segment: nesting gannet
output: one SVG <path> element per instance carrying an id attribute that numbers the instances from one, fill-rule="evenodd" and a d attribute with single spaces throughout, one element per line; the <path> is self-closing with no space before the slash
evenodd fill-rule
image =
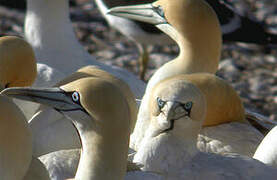
<path id="1" fill-rule="evenodd" d="M 37 113 L 30 119 L 29 124 L 33 134 L 33 152 L 34 156 L 38 157 L 47 153 L 64 149 L 80 148 L 81 146 L 79 142 L 78 134 L 76 133 L 75 129 L 70 122 L 66 118 L 56 111 L 50 108 L 41 108 L 41 110 Z M 82 78 L 89 77 L 96 77 L 101 78 L 107 81 L 112 82 L 117 86 L 123 91 L 126 98 L 130 104 L 132 114 L 137 114 L 137 107 L 134 100 L 135 98 L 131 91 L 129 89 L 128 85 L 122 81 L 116 78 L 110 74 L 94 66 L 87 66 L 80 69 L 76 72 L 61 81 L 55 85 L 58 87 L 68 83 Z M 135 115 L 132 119 L 132 132 L 135 125 L 136 119 Z"/>
<path id="2" fill-rule="evenodd" d="M 270 165 L 276 167 L 277 167 L 277 143 L 276 139 L 277 135 L 277 127 L 275 126 L 265 137 L 260 144 L 257 149 L 253 157 L 253 158 L 258 160 L 268 165 Z"/>
<path id="3" fill-rule="evenodd" d="M 199 151 L 196 147 L 198 135 L 201 129 L 202 123 L 204 122 L 206 114 L 209 110 L 210 98 L 206 100 L 206 96 L 202 89 L 187 80 L 186 75 L 181 75 L 166 79 L 154 87 L 150 101 L 151 113 L 151 119 L 150 123 L 140 147 L 134 158 L 134 162 L 140 163 L 144 165 L 143 170 L 156 172 L 164 175 L 169 179 L 196 179 L 200 180 L 213 179 L 221 180 L 230 179 L 241 179 L 245 180 L 262 179 L 276 179 L 277 175 L 276 169 L 268 166 L 258 161 L 245 156 L 241 156 L 236 154 L 231 154 L 224 156 L 212 153 L 204 153 Z"/>
<path id="4" fill-rule="evenodd" d="M 1 94 L 41 103 L 50 106 L 63 114 L 69 118 L 78 132 L 82 146 L 82 151 L 75 179 L 85 180 L 100 179 L 123 179 L 126 172 L 128 147 L 129 143 L 129 136 L 131 131 L 133 115 L 131 105 L 124 94 L 126 90 L 123 90 L 111 82 L 95 77 L 85 77 L 71 82 L 64 85 L 59 88 L 40 89 L 26 88 L 10 88 L 3 91 Z M 152 173 L 141 172 L 141 177 L 145 178 L 149 177 L 153 179 L 163 179 L 160 176 Z M 137 171 L 133 177 L 138 177 Z M 132 176 L 130 179 L 134 179 Z"/>
<path id="5" fill-rule="evenodd" d="M 38 78 L 33 86 L 38 87 L 49 87 L 54 85 L 62 79 L 66 77 L 80 68 L 87 65 L 94 65 L 112 74 L 118 78 L 121 79 L 127 83 L 137 98 L 141 98 L 144 92 L 145 84 L 134 75 L 126 70 L 116 67 L 106 65 L 95 60 L 81 45 L 75 36 L 71 22 L 69 18 L 69 4 L 68 0 L 27 0 L 27 12 L 25 20 L 25 39 L 31 44 L 34 49 L 37 60 L 37 62 L 48 66 L 48 70 L 38 68 Z M 56 76 L 55 72 L 59 72 L 59 77 Z M 45 80 L 47 80 L 47 85 L 45 85 Z"/>
<path id="6" fill-rule="evenodd" d="M 109 14 L 150 23 L 154 24 L 176 41 L 180 49 L 179 56 L 160 67 L 154 74 L 149 81 L 144 95 L 142 100 L 138 115 L 137 123 L 134 132 L 131 137 L 131 147 L 137 149 L 144 135 L 144 131 L 147 129 L 150 119 L 148 106 L 150 93 L 155 84 L 166 78 L 180 74 L 185 74 L 199 72 L 206 72 L 215 73 L 218 67 L 218 63 L 220 58 L 221 48 L 222 43 L 220 27 L 216 15 L 210 6 L 202 0 L 196 0 L 192 1 L 188 0 L 160 0 L 150 4 L 131 6 L 125 6 L 112 8 L 109 12 Z"/>

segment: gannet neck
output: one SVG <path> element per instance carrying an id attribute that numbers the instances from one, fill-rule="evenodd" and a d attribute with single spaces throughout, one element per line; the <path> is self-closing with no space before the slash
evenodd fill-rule
<path id="1" fill-rule="evenodd" d="M 0 96 L 1 118 L 0 135 L 1 139 L 0 144 L 0 169 L 1 179 L 5 180 L 14 179 L 22 179 L 26 173 L 28 169 L 32 159 L 32 141 L 31 132 L 29 128 L 26 120 L 23 114 L 15 104 L 11 100 L 6 97 Z"/>
<path id="2" fill-rule="evenodd" d="M 88 115 L 84 116 L 79 115 L 74 112 L 64 112 L 70 117 L 74 117 L 73 122 L 80 136 L 82 147 L 82 152 L 80 161 L 76 175 L 76 179 L 84 180 L 101 179 L 122 179 L 125 175 L 127 164 L 126 157 L 127 159 L 131 120 L 131 111 L 127 100 L 121 89 L 109 82 L 96 78 L 85 78 L 80 80 L 81 84 L 75 81 L 71 83 L 61 87 L 63 90 L 68 91 L 74 87 L 75 90 L 80 93 L 80 103 L 87 111 Z M 79 113 L 83 114 L 85 113 L 81 112 Z M 79 118 L 77 121 L 77 115 Z"/>
<path id="3" fill-rule="evenodd" d="M 65 74 L 69 74 L 75 71 L 79 68 L 90 63 L 94 63 L 94 60 L 84 49 L 78 41 L 75 35 L 69 16 L 69 4 L 68 0 L 27 0 L 27 12 L 25 20 L 25 25 L 24 29 L 25 37 L 29 43 L 33 46 L 38 62 L 42 63 L 54 68 L 57 67 L 63 67 L 60 71 Z"/>
<path id="4" fill-rule="evenodd" d="M 214 73 L 218 70 L 218 65 L 221 53 L 222 40 L 220 26 L 219 22 L 215 13 L 212 9 L 207 3 L 202 0 L 178 0 L 176 1 L 169 4 L 171 5 L 167 5 L 168 1 L 158 1 L 152 4 L 157 6 L 161 6 L 164 10 L 165 16 L 168 21 L 168 24 L 160 24 L 156 26 L 161 29 L 173 39 L 175 40 L 179 47 L 180 51 L 179 57 L 174 60 L 183 62 L 183 68 L 188 70 L 191 72 L 207 72 Z"/>
<path id="5" fill-rule="evenodd" d="M 43 48 L 42 45 L 46 47 L 51 41 L 60 39 L 60 38 L 71 37 L 75 37 L 73 30 L 69 17 L 69 4 L 68 0 L 60 0 L 56 1 L 52 0 L 27 0 L 27 13 L 25 21 L 25 35 L 26 39 L 34 45 Z M 62 35 L 65 37 L 60 37 Z M 59 43 L 61 42 L 56 42 Z"/>

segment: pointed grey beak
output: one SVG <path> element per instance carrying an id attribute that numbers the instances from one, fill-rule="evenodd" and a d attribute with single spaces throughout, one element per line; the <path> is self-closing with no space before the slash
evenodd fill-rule
<path id="1" fill-rule="evenodd" d="M 167 24 L 167 22 L 164 16 L 164 13 L 162 8 L 161 7 L 157 7 L 152 4 L 143 4 L 143 5 L 123 6 L 115 7 L 110 9 L 107 14 L 110 14 L 116 16 L 144 22 L 156 25 L 161 24 Z"/>
<path id="2" fill-rule="evenodd" d="M 51 107 L 59 111 L 82 110 L 83 109 L 80 105 L 72 101 L 71 94 L 73 93 L 69 92 L 66 92 L 63 90 L 59 88 L 32 88 L 26 87 L 28 88 L 8 88 L 2 91 L 1 94 L 6 96 L 23 100 L 29 101 L 46 105 Z"/>

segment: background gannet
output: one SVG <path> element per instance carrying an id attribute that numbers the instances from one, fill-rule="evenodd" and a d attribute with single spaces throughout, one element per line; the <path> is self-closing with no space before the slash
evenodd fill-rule
<path id="1" fill-rule="evenodd" d="M 43 65 L 38 66 L 38 77 L 33 86 L 36 87 L 49 87 L 54 85 L 62 79 L 66 77 L 80 68 L 87 65 L 94 65 L 112 74 L 118 78 L 121 79 L 127 83 L 137 98 L 141 98 L 144 92 L 145 84 L 131 73 L 118 67 L 109 66 L 95 60 L 95 58 L 88 53 L 80 44 L 75 36 L 71 22 L 69 18 L 69 5 L 68 0 L 61 0 L 57 1 L 53 0 L 27 0 L 27 10 L 24 28 L 25 32 L 24 32 L 26 40 L 31 44 L 34 49 L 36 57 L 38 63 Z"/>
<path id="2" fill-rule="evenodd" d="M 151 121 L 140 147 L 134 158 L 134 162 L 140 163 L 144 165 L 143 170 L 152 171 L 163 174 L 168 179 L 245 179 L 275 179 L 277 174 L 276 169 L 268 166 L 256 160 L 235 154 L 230 154 L 226 157 L 211 153 L 207 153 L 199 152 L 196 146 L 198 134 L 204 121 L 207 110 L 208 100 L 206 102 L 205 94 L 196 86 L 187 80 L 185 75 L 181 75 L 166 79 L 155 86 L 153 90 L 150 103 L 152 107 L 151 110 Z"/>
<path id="3" fill-rule="evenodd" d="M 134 41 L 138 47 L 140 55 L 139 61 L 140 69 L 140 78 L 144 80 L 144 77 L 149 59 L 149 54 L 147 50 L 147 46 L 155 44 L 163 45 L 174 44 L 174 41 L 166 35 L 162 33 L 158 28 L 151 24 L 136 21 L 113 16 L 107 14 L 108 9 L 118 6 L 122 6 L 151 3 L 155 0 L 144 0 L 140 1 L 124 0 L 94 0 L 98 7 L 100 11 L 107 21 L 110 26 L 117 30 L 122 34 Z M 255 21 L 240 13 L 233 8 L 231 3 L 227 1 L 221 0 L 205 0 L 213 9 L 216 13 L 219 20 L 222 32 L 224 42 L 236 42 L 253 43 L 262 45 L 277 44 L 277 35 L 269 32 L 265 25 L 260 22 Z M 253 31 L 253 33 L 249 33 L 249 31 Z"/>
<path id="4" fill-rule="evenodd" d="M 80 148 L 81 146 L 79 142 L 78 134 L 76 133 L 75 129 L 70 122 L 63 116 L 52 108 L 41 107 L 39 111 L 30 119 L 29 123 L 34 137 L 33 140 L 33 152 L 34 156 L 38 157 L 42 155 L 47 153 L 64 149 Z M 132 118 L 131 124 L 132 132 L 135 126 L 137 110 L 137 107 L 134 100 L 135 98 L 133 94 L 129 89 L 128 85 L 124 82 L 108 73 L 94 66 L 87 66 L 78 70 L 78 71 L 67 77 L 60 82 L 55 85 L 58 87 L 64 85 L 82 78 L 91 77 L 96 77 L 111 82 L 120 88 L 129 103 L 131 108 L 132 114 L 136 114 Z"/>
<path id="5" fill-rule="evenodd" d="M 147 85 L 146 91 L 142 100 L 138 115 L 137 123 L 134 132 L 131 137 L 131 147 L 137 149 L 144 135 L 144 131 L 147 129 L 149 121 L 149 110 L 147 107 L 149 100 L 150 93 L 154 85 L 166 78 L 179 74 L 185 74 L 199 72 L 206 72 L 215 73 L 218 67 L 218 63 L 220 58 L 221 47 L 222 43 L 221 34 L 219 23 L 215 13 L 208 4 L 201 0 L 187 1 L 189 0 L 177 0 L 173 1 L 169 0 L 160 0 L 150 4 L 112 8 L 109 12 L 109 14 L 147 22 L 154 24 L 176 41 L 180 49 L 179 56 L 160 67 L 154 74 L 149 81 Z"/>
<path id="6" fill-rule="evenodd" d="M 2 92 L 2 94 L 18 98 L 42 103 L 50 106 L 70 118 L 75 127 L 78 132 L 82 146 L 82 152 L 75 179 L 80 179 L 84 180 L 89 179 L 121 179 L 125 176 L 127 164 L 127 157 L 129 141 L 129 137 L 132 125 L 131 121 L 133 116 L 130 104 L 123 93 L 125 93 L 118 86 L 111 83 L 100 78 L 92 77 L 87 77 L 76 80 L 58 88 L 41 89 L 23 88 L 10 88 Z M 158 177 L 157 180 L 162 178 L 158 175 L 148 173 L 152 177 Z M 143 177 L 147 177 L 143 171 L 142 173 Z"/>

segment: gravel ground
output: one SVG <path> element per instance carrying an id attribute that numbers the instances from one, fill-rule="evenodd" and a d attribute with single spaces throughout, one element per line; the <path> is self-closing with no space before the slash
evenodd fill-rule
<path id="1" fill-rule="evenodd" d="M 276 47 L 261 47 L 253 45 L 248 45 L 240 43 L 230 43 L 224 45 L 222 52 L 222 56 L 220 65 L 220 69 L 217 74 L 231 83 L 240 95 L 246 107 L 258 112 L 268 117 L 273 120 L 277 120 L 277 54 Z M 71 18 L 78 38 L 85 48 L 100 61 L 109 64 L 116 65 L 125 68 L 138 75 L 137 59 L 138 53 L 135 45 L 125 37 L 121 35 L 114 30 L 108 27 L 95 5 L 86 0 L 77 0 L 76 4 L 71 9 Z M 277 0 L 239 0 L 232 0 L 236 8 L 240 11 L 251 16 L 256 19 L 267 23 L 272 31 L 277 33 Z M 25 10 L 18 10 L 1 6 L 0 0 L 0 36 L 7 35 L 23 35 L 23 29 Z M 150 46 L 149 49 L 151 53 L 150 57 L 151 59 L 146 76 L 148 80 L 153 72 L 160 66 L 177 55 L 178 51 L 178 46 Z"/>

